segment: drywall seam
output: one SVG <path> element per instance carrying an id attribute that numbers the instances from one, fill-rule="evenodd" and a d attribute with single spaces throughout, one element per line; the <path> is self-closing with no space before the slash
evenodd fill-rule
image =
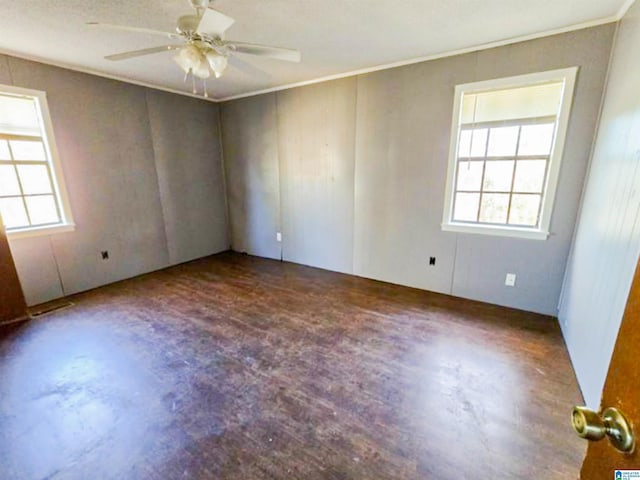
<path id="1" fill-rule="evenodd" d="M 358 161 L 358 127 L 360 123 L 358 120 L 358 95 L 360 82 L 362 77 L 359 74 L 355 79 L 354 122 L 355 122 L 354 129 L 353 156 L 354 165 L 353 169 L 354 186 L 352 196 L 353 196 L 352 211 L 352 251 L 351 274 L 356 275 L 356 227 L 357 223 L 356 218 L 356 201 L 357 183 L 358 175 L 357 177 Z"/>
<path id="2" fill-rule="evenodd" d="M 280 143 L 279 117 L 278 96 L 276 93 L 274 96 L 275 119 L 276 137 L 276 148 L 278 172 L 277 176 L 278 186 L 278 230 L 280 233 L 280 243 L 279 241 L 280 257 L 282 262 L 284 258 L 283 247 L 285 241 L 282 234 L 283 230 L 282 198 L 282 181 L 281 166 Z"/>
<path id="3" fill-rule="evenodd" d="M 228 197 L 227 180 L 225 159 L 223 143 L 223 127 L 221 115 L 221 108 L 218 106 L 217 111 L 218 133 L 220 158 L 222 170 L 222 180 L 224 193 L 225 207 L 225 221 L 228 237 L 228 241 L 229 249 L 232 250 L 231 228 L 230 219 L 231 215 Z"/>
<path id="4" fill-rule="evenodd" d="M 456 264 L 458 249 L 458 245 L 459 233 L 455 233 L 455 242 L 453 258 L 451 276 L 451 280 L 449 292 L 450 295 L 453 295 L 455 281 L 456 271 Z"/>
<path id="5" fill-rule="evenodd" d="M 280 254 L 280 261 L 284 261 L 284 244 L 286 240 L 285 236 L 283 234 L 284 229 L 283 226 L 283 217 L 282 210 L 283 212 L 282 191 L 283 186 L 282 175 L 282 165 L 280 152 L 281 150 L 281 139 L 279 127 L 280 121 L 278 94 L 274 94 L 275 121 L 276 135 L 276 151 L 278 158 L 277 164 L 278 166 L 278 173 L 277 177 L 278 181 L 278 230 L 280 233 L 280 240 L 279 244 Z"/>
<path id="6" fill-rule="evenodd" d="M 47 237 L 49 246 L 55 266 L 56 272 L 63 298 L 67 296 L 66 291 L 64 286 L 64 282 L 61 274 L 59 264 L 53 243 L 52 236 L 48 235 Z"/>
<path id="7" fill-rule="evenodd" d="M 149 92 L 145 90 L 144 95 L 145 105 L 147 114 L 148 122 L 147 122 L 152 149 L 154 169 L 156 179 L 156 184 L 158 188 L 158 192 L 164 236 L 164 242 L 167 264 L 169 267 L 171 264 L 171 256 L 169 246 L 169 236 L 167 230 L 167 218 L 164 203 L 161 192 L 162 191 L 159 178 L 157 161 L 158 153 L 153 133 L 151 113 L 149 107 L 148 96 Z"/>

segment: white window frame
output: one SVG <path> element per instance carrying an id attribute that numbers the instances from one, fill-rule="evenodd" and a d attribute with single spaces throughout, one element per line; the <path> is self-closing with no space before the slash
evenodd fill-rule
<path id="1" fill-rule="evenodd" d="M 457 85 L 455 91 L 448 168 L 442 225 L 442 230 L 458 232 L 543 240 L 548 238 L 551 219 L 566 137 L 578 67 L 568 68 Z M 494 225 L 488 225 L 479 223 L 459 222 L 453 221 L 453 208 L 458 160 L 458 148 L 460 132 L 462 98 L 464 93 L 468 94 L 494 90 L 548 83 L 563 80 L 564 85 L 554 141 L 549 159 L 548 172 L 543 192 L 539 223 L 537 228 Z"/>
<path id="2" fill-rule="evenodd" d="M 6 231 L 8 238 L 15 239 L 73 231 L 75 227 L 64 178 L 55 140 L 53 128 L 47 101 L 46 92 L 42 91 L 0 84 L 0 92 L 9 94 L 34 98 L 41 128 L 42 139 L 52 173 L 51 178 L 54 188 L 54 193 L 59 207 L 61 219 L 60 223 L 42 226 L 32 226 L 8 229 Z"/>

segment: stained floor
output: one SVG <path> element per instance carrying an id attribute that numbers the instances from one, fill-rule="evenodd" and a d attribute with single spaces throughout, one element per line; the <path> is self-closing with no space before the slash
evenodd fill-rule
<path id="1" fill-rule="evenodd" d="M 571 406 L 582 402 L 556 322 L 551 318 L 296 265 L 226 253 L 104 287 L 72 298 L 75 306 L 0 331 L 0 479 L 8 479 L 422 479 L 572 479 L 577 477 L 585 446 L 572 433 L 568 419 Z"/>

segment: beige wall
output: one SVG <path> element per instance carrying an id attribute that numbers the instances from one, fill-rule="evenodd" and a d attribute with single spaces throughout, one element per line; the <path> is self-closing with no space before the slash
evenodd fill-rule
<path id="1" fill-rule="evenodd" d="M 249 253 L 259 256 L 276 259 L 281 259 L 281 244 L 277 242 L 275 233 L 280 227 L 280 180 L 275 94 L 269 94 L 224 104 L 224 122 L 222 126 L 226 177 L 233 182 L 226 184 L 228 200 L 231 243 L 236 251 Z"/>
<path id="2" fill-rule="evenodd" d="M 284 260 L 346 273 L 353 273 L 353 244 L 356 105 L 357 78 L 352 77 L 299 89 L 286 90 L 277 94 L 278 130 L 278 148 L 280 171 L 280 194 L 281 224 L 283 237 L 282 250 Z"/>
<path id="3" fill-rule="evenodd" d="M 195 99 L 155 91 L 119 82 L 6 56 L 0 56 L 0 83 L 46 91 L 60 157 L 77 228 L 74 232 L 9 241 L 27 301 L 31 305 L 119 280 L 228 249 L 225 196 L 219 140 L 218 107 L 214 104 Z M 109 250 L 110 260 L 101 260 L 101 250 Z"/>
<path id="4" fill-rule="evenodd" d="M 221 114 L 232 245 L 237 250 L 421 288 L 549 314 L 555 313 L 608 62 L 614 26 L 606 25 L 502 47 L 216 105 L 0 55 L 0 82 L 46 91 L 77 227 L 75 232 L 10 242 L 29 304 L 69 294 L 226 249 L 228 245 L 218 110 Z M 550 237 L 546 242 L 443 232 L 440 227 L 444 193 L 454 84 L 578 65 L 580 69 Z M 518 274 L 517 288 L 504 287 L 504 275 L 509 271 Z M 110 261 L 100 259 L 100 250 L 110 250 Z M 437 256 L 436 266 L 428 266 L 428 257 Z M 283 232 L 283 243 L 276 242 L 276 232 Z"/>
<path id="5" fill-rule="evenodd" d="M 234 250 L 288 260 L 352 274 L 538 312 L 555 315 L 606 74 L 615 25 L 611 24 L 506 46 L 224 103 L 221 108 L 232 243 Z M 552 234 L 547 241 L 506 238 L 442 232 L 441 225 L 454 90 L 456 84 L 573 66 L 580 68 L 551 228 Z M 517 273 L 516 288 L 504 287 L 505 273 Z M 282 245 L 275 241 L 277 231 L 284 232 Z M 436 266 L 428 266 L 429 256 L 437 257 Z"/>
<path id="6" fill-rule="evenodd" d="M 28 304 L 34 304 L 224 250 L 232 243 L 233 249 L 440 292 L 555 315 L 606 74 L 615 27 L 611 24 L 496 48 L 225 103 L 214 104 L 0 55 L 0 83 L 46 91 L 77 229 L 73 232 L 11 241 L 11 246 Z M 454 86 L 461 83 L 579 65 L 580 69 L 549 240 L 537 241 L 443 232 L 440 227 L 446 175 Z M 639 197 L 640 99 L 637 53 L 640 49 L 640 5 L 635 5 L 621 23 L 601 122 L 572 253 L 568 263 L 560 320 L 587 403 L 596 407 L 640 248 Z M 515 289 L 503 286 L 507 271 L 519 275 Z M 100 258 L 101 249 L 111 252 L 108 262 Z M 223 140 L 225 163 L 224 175 L 219 133 Z M 436 266 L 428 266 L 428 257 L 437 256 Z M 283 232 L 283 243 L 276 242 L 276 232 Z M 230 227 L 227 232 L 227 201 Z"/>
<path id="7" fill-rule="evenodd" d="M 640 252 L 640 59 L 640 3 L 636 2 L 620 23 L 612 56 L 611 68 L 599 126 L 574 243 L 568 265 L 561 310 L 559 317 L 573 364 L 587 404 L 593 408 L 598 408 L 604 383 Z"/>

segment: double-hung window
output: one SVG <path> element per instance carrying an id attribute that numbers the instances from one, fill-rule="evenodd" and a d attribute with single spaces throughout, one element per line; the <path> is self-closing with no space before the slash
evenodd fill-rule
<path id="1" fill-rule="evenodd" d="M 443 222 L 443 230 L 543 239 L 547 237 L 549 228 L 577 68 L 565 69 L 456 86 L 451 145 Z"/>
<path id="2" fill-rule="evenodd" d="M 52 129 L 44 92 L 0 85 L 0 212 L 4 226 L 10 236 L 21 236 L 67 231 L 73 228 L 73 222 L 66 194 L 60 165 L 58 161 Z"/>

